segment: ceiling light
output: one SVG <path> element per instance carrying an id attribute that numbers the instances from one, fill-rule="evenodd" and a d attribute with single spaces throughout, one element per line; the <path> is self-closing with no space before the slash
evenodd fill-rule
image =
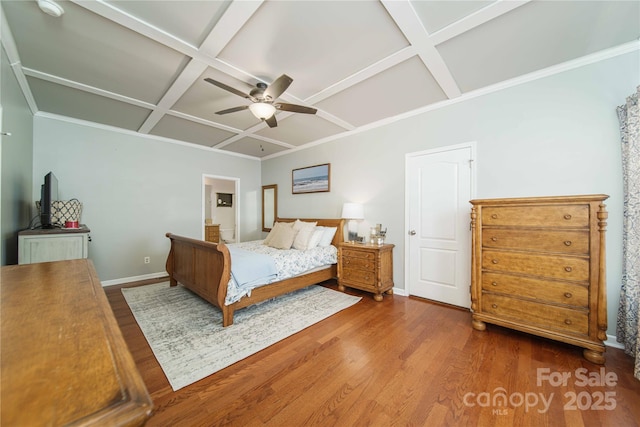
<path id="1" fill-rule="evenodd" d="M 273 116 L 276 110 L 276 109 L 272 104 L 259 102 L 257 103 L 252 103 L 249 107 L 254 116 L 262 120 L 265 120 Z"/>
<path id="2" fill-rule="evenodd" d="M 41 10 L 45 13 L 51 16 L 56 17 L 60 17 L 64 13 L 64 9 L 53 0 L 37 0 L 38 5 Z"/>

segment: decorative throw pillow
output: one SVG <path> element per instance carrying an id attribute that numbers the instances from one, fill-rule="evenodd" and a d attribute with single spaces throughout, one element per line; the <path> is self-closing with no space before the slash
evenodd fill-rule
<path id="1" fill-rule="evenodd" d="M 293 229 L 297 231 L 293 244 L 293 249 L 304 250 L 308 249 L 309 243 L 310 240 L 317 224 L 317 222 L 306 222 L 298 220 L 294 223 Z"/>
<path id="2" fill-rule="evenodd" d="M 334 236 L 337 230 L 337 227 L 325 227 L 324 232 L 324 233 L 321 240 L 320 241 L 318 246 L 323 247 L 325 247 L 330 246 Z"/>
<path id="3" fill-rule="evenodd" d="M 279 234 L 281 229 L 286 228 L 290 228 L 290 230 L 293 226 L 293 223 L 275 222 L 271 230 L 265 239 L 263 243 L 265 245 L 270 246 L 271 241 Z"/>
<path id="4" fill-rule="evenodd" d="M 291 249 L 297 232 L 293 228 L 289 227 L 279 227 L 277 232 L 271 240 L 268 245 L 269 246 L 278 249 Z"/>

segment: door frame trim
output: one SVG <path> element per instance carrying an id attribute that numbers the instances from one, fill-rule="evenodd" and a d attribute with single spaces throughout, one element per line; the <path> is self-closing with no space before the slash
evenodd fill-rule
<path id="1" fill-rule="evenodd" d="M 405 153 L 405 179 L 404 198 L 405 202 L 404 209 L 405 214 L 404 225 L 404 263 L 405 291 L 407 297 L 411 295 L 410 287 L 411 287 L 409 270 L 410 272 L 410 240 L 409 233 L 411 225 L 409 215 L 410 211 L 409 188 L 409 175 L 408 171 L 409 167 L 408 163 L 412 159 L 418 157 L 462 149 L 469 148 L 471 152 L 471 168 L 470 172 L 471 186 L 470 193 L 472 199 L 476 198 L 477 168 L 477 145 L 476 141 L 470 141 L 468 142 L 409 153 Z M 471 263 L 471 258 L 468 262 Z M 469 246 L 469 253 L 471 249 Z"/>
<path id="2" fill-rule="evenodd" d="M 205 240 L 204 228 L 205 220 L 205 198 L 206 200 L 205 192 L 206 180 L 209 179 L 229 181 L 234 182 L 234 187 L 235 191 L 234 195 L 235 217 L 235 238 L 237 242 L 240 242 L 240 234 L 241 234 L 239 218 L 240 218 L 240 206 L 241 198 L 239 197 L 240 193 L 240 178 L 234 177 L 216 175 L 206 174 L 202 174 L 201 185 L 201 224 L 202 240 Z"/>

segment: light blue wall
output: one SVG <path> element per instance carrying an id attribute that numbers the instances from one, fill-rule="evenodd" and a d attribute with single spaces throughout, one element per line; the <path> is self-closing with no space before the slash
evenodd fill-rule
<path id="1" fill-rule="evenodd" d="M 64 200 L 76 198 L 83 203 L 82 221 L 92 230 L 89 256 L 93 261 L 101 281 L 119 281 L 163 272 L 170 242 L 164 235 L 169 232 L 199 239 L 203 238 L 203 174 L 240 179 L 240 193 L 236 200 L 241 213 L 239 226 L 242 240 L 258 239 L 261 235 L 260 222 L 260 161 L 253 159 L 229 155 L 124 132 L 36 115 L 34 122 L 34 181 L 40 181 L 47 172 L 53 171 L 59 182 L 59 197 Z M 144 256 L 151 257 L 151 264 L 143 264 Z M 40 198 L 34 185 L 33 199 Z"/>
<path id="2" fill-rule="evenodd" d="M 23 95 L 7 58 L 4 48 L 1 48 L 1 66 L 0 105 L 2 110 L 1 125 L 2 131 L 12 134 L 8 136 L 0 136 L 1 149 L 0 154 L 1 189 L 0 232 L 2 239 L 0 251 L 1 255 L 0 265 L 6 265 L 17 264 L 17 234 L 19 230 L 27 228 L 31 219 L 32 169 L 33 147 L 32 139 L 33 133 L 33 116 Z"/>
<path id="3" fill-rule="evenodd" d="M 461 102 L 288 155 L 263 161 L 262 184 L 278 184 L 278 215 L 290 217 L 338 217 L 344 201 L 364 202 L 366 221 L 388 226 L 387 241 L 396 245 L 394 252 L 394 280 L 396 288 L 405 289 L 405 240 L 410 226 L 404 223 L 405 157 L 407 153 L 475 141 L 477 145 L 477 197 L 481 198 L 605 193 L 611 196 L 608 202 L 607 265 L 609 333 L 614 335 L 621 278 L 622 204 L 621 151 L 616 109 L 640 82 L 640 55 L 637 51 L 624 55 Z M 320 163 L 331 163 L 331 193 L 291 195 L 291 169 Z"/>

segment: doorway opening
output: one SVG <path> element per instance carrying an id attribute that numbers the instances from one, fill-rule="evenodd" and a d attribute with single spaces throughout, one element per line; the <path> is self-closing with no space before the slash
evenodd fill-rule
<path id="1" fill-rule="evenodd" d="M 238 196 L 239 192 L 239 178 L 210 175 L 203 175 L 202 196 L 203 203 L 202 208 L 203 240 L 215 240 L 226 243 L 240 242 L 239 213 L 240 209 Z M 208 228 L 216 228 L 216 233 L 207 232 Z M 211 236 L 218 236 L 212 239 Z"/>

